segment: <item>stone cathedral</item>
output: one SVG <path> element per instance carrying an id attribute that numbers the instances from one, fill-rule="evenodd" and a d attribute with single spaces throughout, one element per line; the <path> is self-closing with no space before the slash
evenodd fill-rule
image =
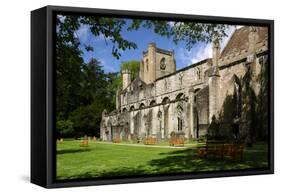
<path id="1" fill-rule="evenodd" d="M 143 51 L 140 66 L 139 76 L 132 81 L 129 70 L 122 71 L 122 88 L 116 92 L 116 110 L 109 113 L 105 110 L 103 111 L 100 129 L 100 136 L 103 141 L 112 141 L 113 138 L 117 137 L 123 140 L 131 140 L 135 138 L 155 137 L 159 140 L 170 138 L 171 133 L 181 134 L 187 139 L 195 139 L 205 135 L 210 124 L 214 116 L 218 117 L 221 112 L 224 101 L 227 95 L 232 95 L 236 97 L 237 103 L 237 113 L 236 118 L 239 120 L 238 125 L 244 125 L 238 110 L 242 103 L 239 97 L 242 87 L 238 80 L 241 80 L 249 68 L 253 71 L 250 82 L 254 92 L 258 94 L 261 86 L 257 80 L 261 70 L 266 63 L 268 52 L 268 29 L 264 27 L 245 26 L 235 31 L 222 51 L 218 40 L 213 41 L 212 52 L 212 57 L 201 61 L 176 71 L 176 63 L 174 55 L 174 51 L 170 51 L 160 48 L 154 43 L 149 43 L 147 51 Z"/>

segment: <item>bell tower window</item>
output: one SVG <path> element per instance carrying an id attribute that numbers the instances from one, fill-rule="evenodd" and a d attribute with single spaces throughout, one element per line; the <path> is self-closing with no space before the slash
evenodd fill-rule
<path id="1" fill-rule="evenodd" d="M 160 61 L 160 68 L 161 70 L 165 70 L 166 66 L 166 62 L 164 56 Z"/>

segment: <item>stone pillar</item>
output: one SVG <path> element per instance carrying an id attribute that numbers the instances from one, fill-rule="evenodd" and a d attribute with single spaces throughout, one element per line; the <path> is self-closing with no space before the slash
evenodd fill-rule
<path id="1" fill-rule="evenodd" d="M 129 116 L 130 120 L 129 118 L 130 128 L 130 134 L 133 134 L 134 132 L 134 110 L 133 110 L 129 112 L 130 118 Z"/>
<path id="2" fill-rule="evenodd" d="M 156 65 L 156 44 L 154 43 L 149 43 L 148 48 L 148 69 L 146 69 L 147 74 L 147 78 L 146 83 L 151 83 L 155 81 L 156 77 L 156 67 L 155 69 Z"/>
<path id="3" fill-rule="evenodd" d="M 164 134 L 165 138 L 169 138 L 169 115 L 170 117 L 169 112 L 169 106 L 170 106 L 168 103 L 167 105 L 163 105 L 163 113 L 164 113 L 163 117 L 163 121 L 164 125 L 163 126 L 164 130 Z"/>
<path id="4" fill-rule="evenodd" d="M 116 104 L 116 110 L 120 110 L 121 102 L 120 96 L 120 92 L 119 87 L 116 91 L 116 98 L 115 96 Z"/>
<path id="5" fill-rule="evenodd" d="M 209 121 L 211 124 L 212 118 L 214 115 L 217 119 L 218 118 L 219 110 L 219 96 L 220 78 L 219 71 L 218 67 L 212 67 L 209 76 Z"/>
<path id="6" fill-rule="evenodd" d="M 139 77 L 140 79 L 144 81 L 144 61 L 142 60 L 141 59 L 140 64 Z M 144 55 L 144 53 L 142 54 Z M 142 57 L 144 58 L 144 56 Z"/>
<path id="7" fill-rule="evenodd" d="M 251 25 L 250 30 L 248 38 L 249 45 L 248 50 L 250 54 L 254 54 L 256 50 L 256 44 L 258 40 L 258 38 L 257 27 L 252 26 Z"/>
<path id="8" fill-rule="evenodd" d="M 212 56 L 213 54 L 212 63 L 213 63 L 209 70 L 209 114 L 209 123 L 211 123 L 212 119 L 213 115 L 214 116 L 217 118 L 218 118 L 219 108 L 219 91 L 220 83 L 219 66 L 218 62 L 220 55 L 220 44 L 218 39 L 216 39 L 213 41 L 213 45 Z"/>
<path id="9" fill-rule="evenodd" d="M 252 26 L 251 25 L 250 30 L 248 37 L 248 43 L 249 41 L 248 47 L 248 51 L 249 55 L 247 57 L 247 61 L 248 65 L 251 65 L 251 70 L 254 76 L 255 74 L 256 76 L 256 66 L 257 64 L 255 63 L 256 57 L 256 45 L 258 40 L 258 36 L 257 27 Z"/>
<path id="10" fill-rule="evenodd" d="M 172 52 L 172 73 L 175 72 L 176 72 L 176 62 L 174 54 L 174 49 Z"/>
<path id="11" fill-rule="evenodd" d="M 131 82 L 131 72 L 128 70 L 123 70 L 122 73 L 122 86 L 123 90 L 129 86 Z"/>
<path id="12" fill-rule="evenodd" d="M 218 39 L 217 38 L 213 41 L 212 52 L 212 66 L 218 66 L 218 62 L 220 55 L 220 44 Z"/>
<path id="13" fill-rule="evenodd" d="M 189 109 L 190 107 L 189 112 L 190 110 L 189 115 L 190 116 L 189 120 L 190 124 L 189 122 L 189 127 L 188 138 L 192 137 L 192 138 L 196 137 L 194 135 L 194 91 L 193 86 L 191 89 L 190 87 L 189 94 L 189 102 L 190 106 Z"/>

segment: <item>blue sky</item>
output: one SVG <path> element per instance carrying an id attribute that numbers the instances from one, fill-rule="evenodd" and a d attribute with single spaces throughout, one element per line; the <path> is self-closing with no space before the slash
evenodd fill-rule
<path id="1" fill-rule="evenodd" d="M 137 49 L 126 50 L 121 52 L 121 56 L 118 60 L 112 56 L 111 52 L 112 44 L 110 40 L 106 40 L 103 36 L 94 37 L 91 33 L 88 25 L 82 25 L 76 33 L 82 44 L 90 45 L 94 47 L 94 52 L 88 52 L 81 47 L 84 52 L 83 57 L 85 62 L 88 62 L 92 57 L 96 58 L 100 60 L 105 72 L 118 72 L 120 69 L 120 65 L 122 61 L 141 60 L 142 55 L 142 51 L 147 50 L 148 43 L 155 42 L 158 48 L 161 48 L 175 51 L 175 57 L 176 61 L 177 69 L 180 69 L 189 65 L 205 59 L 211 56 L 211 44 L 199 43 L 195 44 L 189 52 L 185 47 L 184 42 L 179 42 L 178 44 L 174 44 L 172 40 L 161 36 L 156 34 L 150 29 L 146 29 L 141 27 L 139 30 L 127 32 L 125 27 L 121 33 L 122 37 L 127 40 L 132 41 L 136 43 L 138 47 Z M 235 29 L 234 25 L 226 32 L 229 36 L 222 41 L 222 48 L 226 43 L 232 33 Z"/>

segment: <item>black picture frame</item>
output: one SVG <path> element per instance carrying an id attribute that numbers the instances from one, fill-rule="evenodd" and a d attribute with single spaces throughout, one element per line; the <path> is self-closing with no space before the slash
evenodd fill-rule
<path id="1" fill-rule="evenodd" d="M 38 185 L 48 188 L 99 185 L 128 183 L 162 181 L 205 178 L 223 177 L 249 175 L 270 174 L 274 174 L 274 76 L 274 20 L 269 20 L 206 16 L 179 14 L 161 13 L 115 10 L 53 6 L 47 6 L 31 12 L 31 182 Z M 55 52 L 54 46 L 55 30 L 55 22 L 54 18 L 57 13 L 79 14 L 101 16 L 110 16 L 134 18 L 157 19 L 188 20 L 198 22 L 221 23 L 245 25 L 268 26 L 269 32 L 268 44 L 269 68 L 270 72 L 269 81 L 269 108 L 270 112 L 269 121 L 269 145 L 268 160 L 269 164 L 268 168 L 263 169 L 211 172 L 201 172 L 182 175 L 162 175 L 150 177 L 134 177 L 98 180 L 88 180 L 56 181 L 55 176 L 55 171 L 56 165 L 55 161 L 56 147 L 56 138 L 54 138 L 55 105 L 54 101 L 55 91 L 55 70 L 54 66 L 55 62 L 54 58 Z"/>

